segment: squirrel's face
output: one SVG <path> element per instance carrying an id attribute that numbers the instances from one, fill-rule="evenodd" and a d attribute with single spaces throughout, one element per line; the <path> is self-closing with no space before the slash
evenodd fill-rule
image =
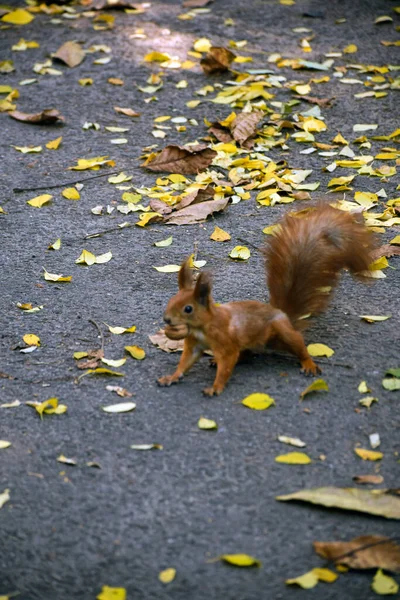
<path id="1" fill-rule="evenodd" d="M 178 280 L 179 284 L 179 292 L 173 297 L 169 301 L 163 317 L 166 324 L 165 333 L 169 339 L 179 340 L 187 337 L 191 330 L 201 328 L 207 320 L 207 314 L 211 298 L 211 285 L 209 277 L 207 273 L 201 273 L 193 289 L 193 280 L 188 261 L 182 265 Z"/>

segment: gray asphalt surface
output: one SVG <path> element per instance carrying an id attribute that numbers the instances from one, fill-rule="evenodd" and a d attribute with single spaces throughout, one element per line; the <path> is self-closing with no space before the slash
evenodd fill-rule
<path id="1" fill-rule="evenodd" d="M 39 13 L 30 25 L 1 31 L 1 60 L 13 58 L 16 71 L 1 76 L 0 83 L 19 88 L 18 110 L 34 112 L 50 107 L 58 108 L 66 120 L 63 126 L 36 126 L 20 123 L 1 113 L 0 175 L 1 237 L 1 371 L 11 377 L 0 379 L 0 403 L 21 400 L 21 407 L 1 410 L 0 437 L 13 443 L 1 452 L 0 493 L 9 488 L 11 499 L 0 511 L 0 595 L 18 591 L 20 600 L 92 600 L 104 585 L 126 588 L 129 600 L 156 600 L 367 599 L 376 597 L 370 588 L 373 572 L 351 572 L 309 591 L 286 586 L 284 582 L 322 564 L 311 548 L 314 540 L 347 540 L 363 534 L 399 535 L 398 522 L 303 504 L 276 502 L 275 496 L 306 488 L 326 486 L 353 487 L 353 475 L 380 472 L 386 488 L 399 487 L 399 393 L 384 391 L 380 383 L 387 368 L 399 367 L 399 259 L 391 258 L 386 278 L 364 288 L 345 275 L 330 310 L 306 332 L 307 342 L 323 342 L 336 350 L 333 358 L 319 360 L 331 391 L 299 401 L 299 393 L 311 382 L 300 374 L 296 359 L 271 352 L 239 365 L 222 397 L 204 399 L 200 390 L 212 381 L 213 373 L 205 357 L 179 386 L 158 388 L 156 378 L 174 370 L 178 356 L 160 351 L 147 338 L 161 327 L 163 308 L 176 289 L 176 274 L 157 273 L 151 266 L 182 262 L 198 243 L 198 255 L 215 273 L 215 299 L 267 299 L 261 254 L 253 249 L 248 264 L 230 261 L 228 250 L 245 239 L 256 247 L 263 243 L 262 228 L 277 221 L 287 207 L 257 207 L 253 198 L 198 226 L 128 228 L 87 240 L 85 236 L 138 218 L 119 214 L 94 216 L 89 209 L 120 200 L 120 192 L 103 177 L 86 182 L 77 203 L 44 186 L 78 179 L 77 172 L 65 170 L 80 158 L 108 154 L 118 165 L 111 171 L 131 173 L 135 187 L 155 185 L 156 175 L 139 168 L 141 149 L 152 144 L 185 143 L 206 134 L 203 119 L 225 118 L 232 109 L 205 102 L 192 111 L 184 103 L 196 97 L 193 92 L 211 81 L 224 83 L 230 76 L 208 77 L 200 71 L 167 71 L 156 102 L 144 103 L 145 94 L 137 90 L 158 67 L 143 63 L 143 55 L 154 49 L 185 57 L 195 39 L 208 36 L 216 45 L 246 39 L 249 45 L 236 53 L 254 56 L 253 68 L 269 68 L 291 79 L 307 80 L 318 73 L 280 69 L 265 60 L 271 52 L 322 62 L 325 53 L 356 43 L 359 53 L 335 59 L 335 67 L 354 62 L 379 65 L 398 64 L 398 48 L 381 46 L 380 40 L 396 40 L 399 21 L 392 1 L 318 2 L 299 0 L 291 7 L 272 2 L 215 0 L 210 12 L 186 21 L 176 17 L 184 11 L 178 2 L 156 2 L 142 15 L 128 15 L 115 10 L 115 29 L 94 32 L 91 18 L 51 20 L 52 16 Z M 364 86 L 340 85 L 330 71 L 331 80 L 314 90 L 319 97 L 336 97 L 336 105 L 322 111 L 329 128 L 317 140 L 328 143 L 339 132 L 353 141 L 353 123 L 378 123 L 380 135 L 399 128 L 399 91 L 391 90 L 385 98 L 353 99 Z M 98 332 L 89 321 L 137 327 L 137 333 L 114 336 L 103 326 L 106 358 L 121 358 L 126 344 L 137 344 L 147 351 L 144 361 L 126 360 L 123 378 L 84 377 L 77 385 L 74 352 L 99 347 Z M 112 46 L 110 64 L 93 66 L 93 54 L 74 70 L 56 63 L 63 76 L 35 75 L 31 67 L 70 39 Z M 284 155 L 292 168 L 313 168 L 323 194 L 332 175 L 320 169 L 332 159 L 298 153 L 307 146 L 289 141 L 290 151 Z M 165 141 L 151 136 L 154 117 L 170 114 L 197 118 L 199 126 L 181 134 L 171 129 Z M 277 442 L 277 435 L 301 437 L 314 463 L 303 466 L 276 464 L 274 457 L 295 449 Z M 123 400 L 105 389 L 107 384 L 121 385 L 134 393 L 136 411 L 120 415 L 105 414 L 100 407 Z M 399 176 L 385 179 L 358 176 L 353 189 L 375 192 L 384 187 L 389 198 L 398 197 Z M 208 560 L 223 553 L 250 553 L 263 562 L 261 569 L 239 569 Z M 55 397 L 69 406 L 66 415 L 40 417 L 24 402 Z M 353 452 L 356 444 L 369 448 L 368 435 L 379 432 L 384 459 L 379 463 L 362 462 Z M 268 392 L 277 405 L 265 412 L 250 411 L 239 401 L 252 392 Z M 83 267 L 74 263 L 84 247 L 97 255 L 112 250 L 113 258 L 108 264 Z M 61 134 L 64 138 L 59 150 L 22 155 L 11 146 L 42 145 Z M 359 410 L 357 385 L 366 379 L 379 404 Z M 301 52 L 295 27 L 308 27 L 316 34 L 310 55 Z M 31 355 L 18 352 L 25 333 L 37 333 L 43 345 Z M 104 131 L 109 125 L 129 127 L 127 146 L 111 145 L 110 139 L 121 136 Z M 35 195 L 50 192 L 54 197 L 51 205 L 36 210 L 25 203 Z M 50 272 L 74 276 L 70 284 L 51 284 L 43 280 L 43 265 Z M 231 233 L 232 241 L 224 245 L 208 240 L 216 224 Z M 18 53 L 10 49 L 22 37 L 40 42 L 40 48 Z M 177 569 L 176 579 L 166 587 L 158 581 L 158 573 L 169 566 Z M 201 415 L 218 421 L 219 431 L 200 431 L 196 424 Z M 155 442 L 163 445 L 163 451 L 135 452 L 129 445 Z M 359 320 L 361 314 L 393 315 L 388 321 L 371 325 Z M 142 115 L 136 120 L 114 113 L 113 105 L 137 109 Z M 39 313 L 23 314 L 16 302 L 45 306 Z M 152 244 L 172 234 L 175 242 L 169 248 L 157 248 Z M 77 466 L 62 465 L 55 460 L 61 454 L 76 459 Z M 374 26 L 375 17 L 388 14 L 395 22 Z M 12 188 L 43 186 L 39 192 L 13 193 Z M 400 232 L 393 227 L 379 237 L 383 244 Z M 85 120 L 100 123 L 100 131 L 81 129 Z M 60 252 L 46 250 L 59 236 L 63 240 Z M 77 84 L 82 77 L 93 77 L 94 85 L 85 88 Z M 123 88 L 107 84 L 109 76 L 125 80 Z M 36 76 L 37 84 L 20 87 L 19 81 Z M 147 39 L 130 38 L 137 28 L 144 29 Z M 373 142 L 372 154 L 393 142 Z M 182 79 L 189 80 L 187 90 L 174 87 Z M 86 467 L 88 461 L 98 462 L 102 469 Z M 277 99 L 288 99 L 288 91 L 277 92 Z M 270 157 L 280 159 L 281 150 L 273 149 Z M 235 20 L 235 26 L 223 25 L 228 16 Z M 335 25 L 337 18 L 347 18 L 346 24 Z M 360 78 L 357 70 L 346 76 Z"/>

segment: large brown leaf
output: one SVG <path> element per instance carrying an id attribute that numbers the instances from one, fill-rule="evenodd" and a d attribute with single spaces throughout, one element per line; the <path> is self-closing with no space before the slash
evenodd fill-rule
<path id="1" fill-rule="evenodd" d="M 224 47 L 216 47 L 212 46 L 205 57 L 201 59 L 200 63 L 203 69 L 206 74 L 217 73 L 221 73 L 229 70 L 229 67 L 236 55 L 232 52 Z"/>
<path id="2" fill-rule="evenodd" d="M 372 260 L 376 260 L 384 256 L 388 258 L 396 255 L 400 255 L 400 247 L 398 247 L 388 244 L 386 244 L 376 249 L 372 252 Z"/>
<path id="3" fill-rule="evenodd" d="M 248 141 L 255 133 L 257 128 L 257 125 L 264 115 L 264 113 L 260 111 L 255 111 L 250 113 L 246 112 L 242 112 L 238 114 L 232 123 L 230 128 L 234 139 L 241 145 Z"/>
<path id="4" fill-rule="evenodd" d="M 181 174 L 191 174 L 198 173 L 208 167 L 217 154 L 214 150 L 202 145 L 194 146 L 190 148 L 182 147 L 175 145 L 168 145 L 153 159 L 140 165 L 152 171 L 159 172 L 165 172 Z"/>
<path id="5" fill-rule="evenodd" d="M 400 570 L 400 546 L 389 538 L 381 536 L 371 535 L 366 535 L 355 538 L 348 542 L 314 542 L 313 545 L 316 552 L 321 556 L 336 563 L 343 564 L 355 569 L 366 569 L 379 568 L 396 572 Z"/>
<path id="6" fill-rule="evenodd" d="M 24 113 L 20 111 L 13 111 L 8 113 L 13 119 L 31 124 L 39 124 L 50 125 L 58 122 L 59 121 L 64 121 L 64 117 L 60 114 L 58 110 L 54 109 L 46 109 L 39 113 Z"/>
<path id="7" fill-rule="evenodd" d="M 168 353 L 179 352 L 183 351 L 184 340 L 172 340 L 167 337 L 163 329 L 161 329 L 155 334 L 148 336 L 151 342 L 156 346 L 162 350 Z"/>
<path id="8" fill-rule="evenodd" d="M 300 96 L 296 96 L 296 98 L 306 101 L 312 104 L 316 104 L 321 107 L 326 108 L 330 108 L 335 102 L 335 97 L 327 98 L 320 98 L 307 95 L 298 95 Z"/>
<path id="9" fill-rule="evenodd" d="M 195 224 L 203 221 L 207 219 L 207 217 L 216 212 L 222 211 L 227 206 L 228 200 L 226 197 L 221 199 L 213 200 L 187 206 L 187 207 L 164 217 L 164 222 L 168 224 L 183 225 Z"/>
<path id="10" fill-rule="evenodd" d="M 85 53 L 82 48 L 81 45 L 73 41 L 67 41 L 61 46 L 53 56 L 55 58 L 63 62 L 68 66 L 72 68 L 77 66 L 82 63 L 85 57 Z"/>
<path id="11" fill-rule="evenodd" d="M 206 201 L 213 197 L 215 192 L 213 187 L 209 185 L 203 190 L 201 189 L 195 190 L 186 195 L 182 199 L 174 208 L 175 211 L 178 211 L 190 205 L 195 204 Z"/>

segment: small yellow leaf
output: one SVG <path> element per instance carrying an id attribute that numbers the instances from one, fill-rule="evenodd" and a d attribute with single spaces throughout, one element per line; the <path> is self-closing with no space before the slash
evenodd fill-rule
<path id="1" fill-rule="evenodd" d="M 312 570 L 296 578 L 286 580 L 285 583 L 288 585 L 297 585 L 304 589 L 310 589 L 314 587 L 318 584 L 318 578 L 316 574 Z"/>
<path id="2" fill-rule="evenodd" d="M 219 559 L 224 561 L 232 565 L 239 567 L 261 567 L 261 561 L 249 555 L 245 554 L 224 554 L 219 557 Z"/>
<path id="3" fill-rule="evenodd" d="M 261 393 L 253 393 L 242 400 L 241 403 L 245 406 L 254 410 L 263 410 L 267 409 L 272 406 L 275 405 L 275 401 L 272 397 L 267 394 Z"/>
<path id="4" fill-rule="evenodd" d="M 1 17 L 1 20 L 4 22 L 16 25 L 24 25 L 30 23 L 34 18 L 33 14 L 23 9 L 20 8 L 8 13 Z"/>
<path id="5" fill-rule="evenodd" d="M 395 245 L 400 245 L 400 235 L 395 236 L 392 240 L 391 239 L 389 243 Z"/>
<path id="6" fill-rule="evenodd" d="M 392 315 L 384 316 L 383 316 L 363 315 L 362 315 L 359 317 L 369 323 L 378 322 L 384 321 L 392 317 L 390 316 Z"/>
<path id="7" fill-rule="evenodd" d="M 11 442 L 4 440 L 0 440 L 0 449 L 5 449 L 11 446 L 12 445 Z M 1 596 L 0 598 L 1 600 Z"/>
<path id="8" fill-rule="evenodd" d="M 61 246 L 61 240 L 59 237 L 54 243 L 49 245 L 48 247 L 49 251 L 50 249 L 55 250 L 59 250 Z"/>
<path id="9" fill-rule="evenodd" d="M 102 407 L 102 411 L 109 413 L 124 413 L 133 411 L 136 407 L 136 404 L 132 402 L 125 402 Z"/>
<path id="10" fill-rule="evenodd" d="M 302 440 L 298 438 L 294 438 L 286 436 L 278 436 L 278 441 L 279 441 L 286 444 L 295 446 L 296 447 L 305 447 L 306 443 L 302 441 Z"/>
<path id="11" fill-rule="evenodd" d="M 302 399 L 308 394 L 315 391 L 329 391 L 329 387 L 325 380 L 321 378 L 316 380 L 312 383 L 304 390 L 299 394 Z"/>
<path id="12" fill-rule="evenodd" d="M 157 218 L 161 217 L 161 214 L 156 212 L 146 212 L 148 213 L 144 213 L 139 216 L 139 221 L 135 223 L 137 226 L 144 227 L 150 222 L 156 219 Z"/>
<path id="13" fill-rule="evenodd" d="M 143 360 L 144 359 L 146 355 L 145 351 L 141 348 L 137 346 L 133 345 L 134 346 L 125 346 L 125 350 L 132 356 L 132 358 L 139 360 Z"/>
<path id="14" fill-rule="evenodd" d="M 52 195 L 48 194 L 44 194 L 31 199 L 31 200 L 27 201 L 27 204 L 37 208 L 41 208 L 44 204 L 48 203 L 53 197 Z"/>
<path id="15" fill-rule="evenodd" d="M 60 145 L 62 141 L 62 135 L 54 140 L 50 141 L 47 143 L 46 144 L 46 148 L 53 150 L 57 150 Z"/>
<path id="16" fill-rule="evenodd" d="M 159 573 L 158 577 L 159 581 L 160 581 L 165 584 L 171 583 L 175 578 L 176 574 L 176 569 L 172 568 L 167 568 Z"/>
<path id="17" fill-rule="evenodd" d="M 356 53 L 358 51 L 358 47 L 354 44 L 350 44 L 343 49 L 343 53 L 348 54 Z"/>
<path id="18" fill-rule="evenodd" d="M 108 182 L 114 184 L 118 184 L 126 182 L 131 180 L 133 176 L 128 175 L 123 172 L 122 172 L 117 175 L 111 176 L 108 178 Z M 124 131 L 126 131 L 125 128 Z"/>
<path id="19" fill-rule="evenodd" d="M 317 577 L 319 581 L 322 581 L 328 583 L 333 583 L 338 578 L 338 574 L 329 569 L 325 568 L 313 568 L 312 571 Z"/>
<path id="20" fill-rule="evenodd" d="M 289 464 L 296 464 L 294 465 L 303 464 L 310 464 L 312 461 L 310 457 L 306 453 L 298 452 L 293 452 L 275 457 L 275 462 Z"/>
<path id="21" fill-rule="evenodd" d="M 249 248 L 248 248 L 244 246 L 237 246 L 230 252 L 229 256 L 233 259 L 242 260 L 248 260 L 251 254 Z"/>
<path id="22" fill-rule="evenodd" d="M 5 489 L 3 493 L 0 493 L 0 510 L 4 505 L 4 504 L 10 500 L 10 498 L 9 489 Z"/>
<path id="23" fill-rule="evenodd" d="M 41 420 L 43 418 L 43 414 L 64 414 L 67 410 L 67 406 L 62 404 L 58 404 L 58 398 L 51 398 L 41 403 L 39 402 L 26 402 L 27 405 L 34 407 L 40 416 Z"/>
<path id="24" fill-rule="evenodd" d="M 344 144 L 342 145 L 347 145 L 350 143 L 341 135 L 343 134 L 339 133 L 332 139 L 333 143 Z"/>
<path id="25" fill-rule="evenodd" d="M 58 456 L 56 460 L 61 463 L 69 465 L 74 466 L 77 464 L 75 460 L 71 458 L 68 458 L 62 454 Z"/>
<path id="26" fill-rule="evenodd" d="M 187 107 L 192 109 L 197 107 L 201 102 L 200 100 L 190 100 L 192 101 L 188 101 L 186 104 Z"/>
<path id="27" fill-rule="evenodd" d="M 333 350 L 326 345 L 325 344 L 317 343 L 313 343 L 315 344 L 310 344 L 306 347 L 310 355 L 314 357 L 322 357 L 324 356 L 329 357 L 333 355 L 334 354 L 334 350 Z"/>
<path id="28" fill-rule="evenodd" d="M 359 400 L 359 404 L 369 409 L 374 402 L 378 402 L 378 398 L 370 396 L 366 397 L 365 397 Z"/>
<path id="29" fill-rule="evenodd" d="M 88 353 L 84 351 L 78 351 L 73 353 L 73 357 L 75 360 L 79 360 L 88 356 Z"/>
<path id="30" fill-rule="evenodd" d="M 162 53 L 157 51 L 154 51 L 149 53 L 144 57 L 144 61 L 149 62 L 160 62 L 160 63 L 168 61 L 171 57 L 167 54 Z"/>
<path id="31" fill-rule="evenodd" d="M 361 381 L 358 387 L 358 392 L 361 393 L 366 393 L 370 392 L 370 390 L 366 382 L 367 381 Z"/>
<path id="32" fill-rule="evenodd" d="M 382 452 L 368 450 L 368 449 L 359 448 L 355 448 L 355 452 L 362 460 L 366 460 L 375 461 L 380 460 L 384 457 Z"/>
<path id="33" fill-rule="evenodd" d="M 67 199 L 70 200 L 78 200 L 80 199 L 80 195 L 77 189 L 73 187 L 69 187 L 71 188 L 67 188 L 62 191 L 62 196 Z"/>
<path id="34" fill-rule="evenodd" d="M 126 589 L 124 588 L 116 588 L 105 585 L 100 593 L 96 598 L 96 600 L 126 600 L 127 596 Z"/>
<path id="35" fill-rule="evenodd" d="M 227 232 L 217 226 L 215 226 L 215 228 L 210 237 L 211 240 L 219 242 L 229 241 L 231 239 L 231 235 Z"/>
<path id="36" fill-rule="evenodd" d="M 91 78 L 82 78 L 78 80 L 78 82 L 81 86 L 85 86 L 92 85 L 93 83 L 93 79 Z"/>
<path id="37" fill-rule="evenodd" d="M 44 268 L 44 279 L 48 281 L 57 282 L 69 282 L 72 280 L 72 276 L 65 276 L 57 274 L 53 274 L 48 272 Z"/>
<path id="38" fill-rule="evenodd" d="M 93 369 L 88 369 L 82 376 L 90 374 L 101 375 L 114 376 L 123 377 L 124 373 L 114 371 L 106 368 L 100 367 Z"/>
<path id="39" fill-rule="evenodd" d="M 109 329 L 110 332 L 116 335 L 120 335 L 124 333 L 134 333 L 136 330 L 136 326 L 134 325 L 128 328 L 116 326 L 111 326 L 107 324 L 105 324 Z"/>
<path id="40" fill-rule="evenodd" d="M 393 595 L 398 593 L 399 587 L 397 583 L 392 577 L 385 575 L 382 569 L 378 569 L 373 579 L 371 586 L 374 592 L 379 595 Z"/>
<path id="41" fill-rule="evenodd" d="M 77 264 L 85 264 L 90 266 L 91 265 L 95 264 L 96 260 L 96 256 L 92 253 L 84 249 L 81 253 L 81 254 L 75 262 Z"/>
<path id="42" fill-rule="evenodd" d="M 31 153 L 38 153 L 42 151 L 42 146 L 35 146 L 37 147 L 31 146 L 26 146 L 22 147 L 18 146 L 13 146 L 14 148 L 24 154 Z"/>
<path id="43" fill-rule="evenodd" d="M 112 253 L 110 252 L 108 252 L 101 255 L 97 255 L 95 258 L 96 265 L 97 264 L 103 264 L 109 262 L 112 258 Z"/>
<path id="44" fill-rule="evenodd" d="M 171 245 L 173 240 L 173 236 L 169 236 L 169 237 L 163 240 L 154 243 L 154 246 L 159 247 L 167 247 Z"/>
<path id="45" fill-rule="evenodd" d="M 167 273 L 172 273 L 179 272 L 181 268 L 181 266 L 179 265 L 175 265 L 169 264 L 171 265 L 160 266 L 162 267 L 157 267 L 153 266 L 153 268 L 157 270 L 158 272 Z"/>
<path id="46" fill-rule="evenodd" d="M 108 366 L 114 367 L 117 368 L 124 365 L 126 361 L 126 358 L 118 359 L 115 360 L 111 359 L 102 358 L 101 361 L 102 362 Z"/>
<path id="47" fill-rule="evenodd" d="M 208 430 L 215 429 L 219 428 L 218 427 L 217 423 L 213 420 L 208 419 L 203 417 L 200 417 L 198 424 L 199 429 Z"/>
<path id="48" fill-rule="evenodd" d="M 40 346 L 41 344 L 40 339 L 37 335 L 33 334 L 25 334 L 23 337 L 23 341 L 29 346 Z"/>
<path id="49" fill-rule="evenodd" d="M 209 39 L 205 38 L 200 38 L 194 42 L 193 47 L 196 52 L 204 53 L 209 51 L 212 45 L 211 41 Z"/>

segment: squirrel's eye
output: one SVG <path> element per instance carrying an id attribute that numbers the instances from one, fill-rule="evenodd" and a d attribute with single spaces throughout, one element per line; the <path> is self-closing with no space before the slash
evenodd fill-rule
<path id="1" fill-rule="evenodd" d="M 189 314 L 193 311 L 193 307 L 190 305 L 186 305 L 184 308 L 184 312 L 188 314 Z"/>

